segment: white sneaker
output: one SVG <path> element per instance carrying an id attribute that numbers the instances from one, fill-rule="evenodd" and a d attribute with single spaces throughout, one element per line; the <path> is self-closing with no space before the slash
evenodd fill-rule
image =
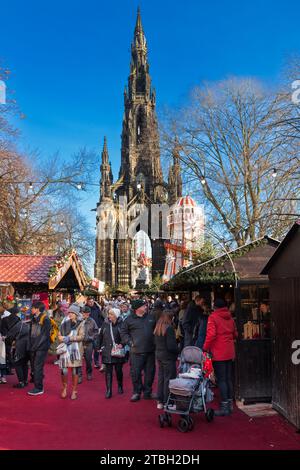
<path id="1" fill-rule="evenodd" d="M 1 382 L 1 383 L 6 384 L 7 382 L 6 378 L 4 377 L 2 377 Z"/>
<path id="2" fill-rule="evenodd" d="M 163 403 L 157 403 L 157 409 L 161 410 L 165 408 L 164 407 Z"/>

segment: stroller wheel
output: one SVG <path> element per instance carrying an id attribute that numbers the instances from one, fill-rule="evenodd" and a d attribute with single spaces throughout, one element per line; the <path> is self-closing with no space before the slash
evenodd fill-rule
<path id="1" fill-rule="evenodd" d="M 172 419 L 170 414 L 169 413 L 165 413 L 165 421 L 170 428 L 172 425 Z"/>
<path id="2" fill-rule="evenodd" d="M 189 423 L 187 419 L 185 418 L 181 418 L 178 423 L 177 429 L 181 432 L 184 433 L 188 431 L 189 429 Z"/>
<path id="3" fill-rule="evenodd" d="M 194 421 L 192 417 L 190 416 L 188 416 L 188 430 L 191 431 L 194 429 Z"/>
<path id="4" fill-rule="evenodd" d="M 165 423 L 164 415 L 161 414 L 158 416 L 160 427 L 163 428 Z"/>
<path id="5" fill-rule="evenodd" d="M 209 409 L 208 408 L 206 412 L 205 416 L 206 414 L 206 419 L 208 422 L 212 422 L 214 418 L 214 410 L 210 408 Z"/>

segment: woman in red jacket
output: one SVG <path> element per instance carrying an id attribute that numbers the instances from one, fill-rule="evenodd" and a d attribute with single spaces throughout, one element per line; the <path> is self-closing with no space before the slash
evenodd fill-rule
<path id="1" fill-rule="evenodd" d="M 206 339 L 203 350 L 212 352 L 213 365 L 221 395 L 221 408 L 215 412 L 215 416 L 227 416 L 232 412 L 233 404 L 233 390 L 232 371 L 233 361 L 235 357 L 234 339 L 238 336 L 235 324 L 230 312 L 226 306 L 226 302 L 222 299 L 216 299 L 214 303 L 214 310 L 208 320 Z"/>

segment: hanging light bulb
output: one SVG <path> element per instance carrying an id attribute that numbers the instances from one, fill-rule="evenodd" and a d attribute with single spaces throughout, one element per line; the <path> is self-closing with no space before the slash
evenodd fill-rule
<path id="1" fill-rule="evenodd" d="M 272 177 L 275 178 L 277 177 L 277 171 L 275 167 L 273 170 Z"/>
<path id="2" fill-rule="evenodd" d="M 60 222 L 60 226 L 63 226 L 64 225 L 64 221 L 62 219 Z"/>
<path id="3" fill-rule="evenodd" d="M 33 184 L 31 181 L 29 184 L 29 190 L 33 190 Z"/>
<path id="4" fill-rule="evenodd" d="M 206 180 L 205 177 L 202 177 L 201 180 L 201 184 L 204 185 L 206 184 Z"/>
<path id="5" fill-rule="evenodd" d="M 141 190 L 141 186 L 142 187 L 140 183 L 137 184 L 137 189 L 140 190 Z"/>

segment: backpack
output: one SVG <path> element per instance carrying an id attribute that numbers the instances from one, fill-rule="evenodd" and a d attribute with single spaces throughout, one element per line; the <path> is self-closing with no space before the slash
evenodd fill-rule
<path id="1" fill-rule="evenodd" d="M 55 342 L 58 336 L 59 330 L 57 324 L 54 319 L 50 317 L 49 319 L 51 324 L 50 335 L 50 342 L 53 343 Z M 45 312 L 41 317 L 40 321 L 40 325 L 43 325 L 44 321 L 47 316 L 47 315 Z"/>

